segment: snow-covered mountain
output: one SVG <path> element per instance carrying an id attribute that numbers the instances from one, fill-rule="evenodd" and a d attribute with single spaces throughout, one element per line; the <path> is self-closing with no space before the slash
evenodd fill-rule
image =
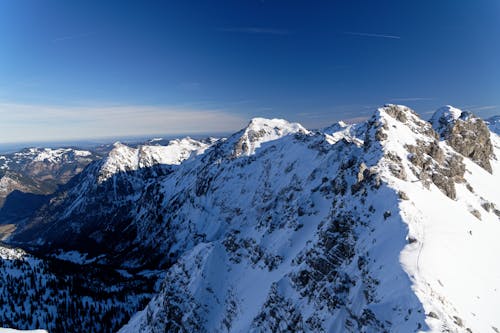
<path id="1" fill-rule="evenodd" d="M 423 120 L 412 110 L 404 106 L 387 105 L 378 109 L 368 121 L 354 125 L 339 123 L 318 131 L 308 131 L 300 125 L 283 120 L 256 118 L 245 128 L 226 139 L 201 142 L 189 139 L 173 141 L 167 146 L 130 147 L 117 143 L 106 158 L 92 163 L 17 230 L 9 241 L 49 257 L 107 266 L 136 275 L 148 268 L 160 269 L 163 273 L 161 288 L 144 309 L 133 316 L 119 332 L 429 332 L 497 332 L 500 328 L 500 265 L 496 257 L 500 247 L 496 239 L 500 231 L 500 137 L 489 131 L 485 122 L 470 113 L 448 106 L 438 110 L 429 122 Z M 87 255 L 77 260 L 77 250 Z"/>
<path id="2" fill-rule="evenodd" d="M 299 331 L 351 332 L 467 331 L 486 332 L 500 326 L 497 310 L 499 306 L 500 267 L 494 263 L 499 246 L 495 239 L 500 229 L 500 197 L 495 186 L 499 182 L 500 165 L 495 157 L 500 153 L 499 136 L 479 131 L 464 131 L 469 127 L 482 129 L 482 121 L 474 117 L 455 118 L 446 124 L 449 133 L 440 140 L 434 129 L 408 108 L 390 105 L 378 110 L 370 120 L 353 131 L 345 131 L 344 138 L 332 140 L 331 134 L 301 133 L 282 137 L 264 145 L 251 156 L 234 160 L 210 158 L 215 151 L 208 151 L 203 168 L 208 169 L 201 178 L 192 175 L 200 174 L 195 165 L 162 181 L 164 223 L 151 235 L 152 225 L 147 225 L 145 234 L 162 240 L 163 251 L 178 256 L 175 264 L 169 269 L 161 291 L 142 312 L 133 317 L 121 332 L 196 331 L 264 332 Z M 465 140 L 480 140 L 489 143 L 481 153 L 476 146 L 473 154 L 455 144 L 459 135 Z M 172 191 L 173 184 L 184 183 L 182 192 Z M 139 215 L 142 221 L 153 220 L 151 216 Z M 488 163 L 479 157 L 488 154 Z"/>

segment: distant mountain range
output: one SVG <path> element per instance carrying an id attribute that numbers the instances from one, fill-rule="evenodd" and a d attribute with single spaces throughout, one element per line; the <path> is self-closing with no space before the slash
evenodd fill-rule
<path id="1" fill-rule="evenodd" d="M 28 329 L 40 328 L 55 332 L 216 332 L 500 332 L 500 266 L 498 262 L 500 225 L 500 117 L 483 120 L 471 113 L 448 106 L 438 109 L 428 123 L 406 106 L 387 105 L 376 110 L 368 121 L 357 124 L 338 123 L 317 131 L 284 120 L 255 118 L 244 129 L 226 138 L 155 140 L 132 146 L 116 143 L 100 151 L 72 149 L 29 149 L 0 157 L 2 193 L 5 202 L 0 213 L 0 232 L 8 245 L 0 246 L 0 274 L 7 283 L 0 290 L 0 325 Z"/>

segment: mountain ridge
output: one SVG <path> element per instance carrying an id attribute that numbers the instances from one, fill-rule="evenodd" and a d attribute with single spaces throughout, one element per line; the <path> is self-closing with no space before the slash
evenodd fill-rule
<path id="1" fill-rule="evenodd" d="M 38 218 L 57 228 L 57 236 L 25 229 L 19 244 L 36 242 L 51 254 L 61 244 L 49 244 L 56 239 L 72 239 L 82 233 L 93 235 L 96 261 L 130 271 L 156 265 L 166 272 L 162 287 L 146 308 L 133 317 L 120 332 L 193 331 L 265 332 L 296 331 L 441 331 L 487 331 L 500 326 L 493 309 L 497 308 L 496 279 L 500 269 L 492 263 L 499 249 L 494 238 L 500 231 L 500 204 L 494 184 L 498 183 L 500 144 L 499 136 L 484 130 L 485 122 L 470 114 L 440 120 L 444 110 L 438 112 L 432 124 L 421 119 L 413 110 L 401 105 L 387 105 L 376 110 L 368 121 L 355 125 L 338 124 L 321 131 L 308 131 L 299 125 L 280 120 L 253 119 L 246 128 L 226 139 L 210 142 L 202 152 L 173 165 L 156 164 L 160 158 L 143 168 L 138 167 L 138 148 L 123 148 L 132 159 L 125 159 L 124 167 L 99 184 L 101 160 L 89 165 L 50 206 L 63 208 L 41 212 Z M 93 203 L 77 210 L 71 208 L 81 198 Z M 460 139 L 482 143 L 464 147 L 456 142 Z M 461 283 L 466 280 L 476 282 L 463 291 Z M 86 250 L 69 242 L 66 249 Z M 100 251 L 109 251 L 109 258 L 102 258 Z M 450 219 L 442 217 L 442 210 L 449 212 Z M 99 250 L 99 243 L 113 244 Z M 123 239 L 112 239 L 118 233 Z"/>

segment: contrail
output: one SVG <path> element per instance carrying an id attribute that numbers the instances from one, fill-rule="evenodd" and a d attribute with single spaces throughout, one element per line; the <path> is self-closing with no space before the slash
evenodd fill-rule
<path id="1" fill-rule="evenodd" d="M 393 35 L 379 34 L 373 33 L 355 32 L 344 32 L 344 34 L 357 36 L 368 37 L 382 38 L 395 39 L 401 39 L 401 37 L 399 36 Z"/>

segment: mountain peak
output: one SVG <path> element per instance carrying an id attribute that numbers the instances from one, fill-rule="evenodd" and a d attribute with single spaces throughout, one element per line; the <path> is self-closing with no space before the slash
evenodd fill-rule
<path id="1" fill-rule="evenodd" d="M 251 130 L 258 130 L 263 129 L 270 128 L 274 129 L 278 131 L 299 132 L 308 132 L 303 126 L 298 123 L 293 123 L 288 121 L 284 119 L 273 118 L 273 119 L 258 117 L 253 117 L 246 128 L 246 131 Z"/>
<path id="2" fill-rule="evenodd" d="M 243 155 L 249 156 L 253 154 L 257 148 L 259 148 L 263 143 L 275 140 L 290 134 L 301 133 L 306 134 L 310 132 L 298 123 L 292 123 L 282 119 L 269 119 L 257 117 L 252 119 L 249 123 L 247 127 L 237 134 L 240 136 L 233 149 L 233 156 L 237 157 Z"/>
<path id="3" fill-rule="evenodd" d="M 429 120 L 435 130 L 441 135 L 445 132 L 449 125 L 453 123 L 461 117 L 463 111 L 450 105 L 446 105 L 436 110 L 430 120 Z"/>

